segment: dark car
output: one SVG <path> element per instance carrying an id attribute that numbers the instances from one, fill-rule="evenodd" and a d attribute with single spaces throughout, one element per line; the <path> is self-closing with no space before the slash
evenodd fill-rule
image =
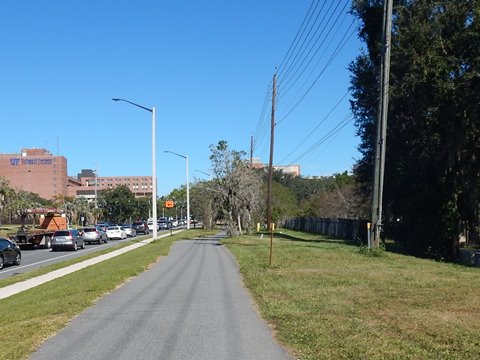
<path id="1" fill-rule="evenodd" d="M 95 227 L 100 228 L 105 232 L 108 227 L 110 226 L 109 224 L 104 222 L 100 222 L 100 223 L 95 224 Z"/>
<path id="2" fill-rule="evenodd" d="M 52 252 L 61 249 L 70 249 L 76 251 L 79 247 L 83 249 L 85 248 L 85 242 L 83 238 L 83 232 L 75 229 L 69 230 L 59 230 L 55 231 L 51 244 Z"/>
<path id="3" fill-rule="evenodd" d="M 169 222 L 165 220 L 162 220 L 158 222 L 159 228 L 160 229 L 168 229 L 170 228 L 170 224 Z"/>
<path id="4" fill-rule="evenodd" d="M 5 264 L 11 264 L 20 265 L 21 259 L 21 252 L 19 247 L 14 243 L 4 238 L 0 238 L 0 269 L 4 269 L 3 268 Z"/>
<path id="5" fill-rule="evenodd" d="M 148 234 L 150 233 L 147 222 L 141 221 L 136 221 L 132 223 L 132 228 L 135 229 L 136 233 Z"/>

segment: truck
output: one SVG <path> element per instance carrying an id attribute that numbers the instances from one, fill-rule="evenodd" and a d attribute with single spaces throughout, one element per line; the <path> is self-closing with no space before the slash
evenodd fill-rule
<path id="1" fill-rule="evenodd" d="M 23 223 L 17 232 L 12 234 L 8 234 L 8 237 L 17 244 L 21 248 L 30 248 L 41 247 L 49 249 L 51 246 L 51 241 L 55 231 L 58 230 L 64 230 L 68 229 L 68 223 L 66 215 L 56 211 L 50 211 L 40 215 L 38 226 L 28 229 Z"/>

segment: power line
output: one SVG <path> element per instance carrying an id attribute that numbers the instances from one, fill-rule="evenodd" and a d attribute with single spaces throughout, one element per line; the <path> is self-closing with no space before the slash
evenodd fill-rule
<path id="1" fill-rule="evenodd" d="M 324 143 L 332 137 L 334 136 L 347 125 L 353 120 L 353 116 L 354 115 L 350 114 L 346 117 L 340 122 L 323 137 L 300 155 L 289 164 L 290 165 L 291 165 L 297 162 L 301 159 L 308 155 L 316 149 L 316 148 Z"/>
<path id="2" fill-rule="evenodd" d="M 267 87 L 265 96 L 262 108 L 257 124 L 256 129 L 254 133 L 256 138 L 260 138 L 261 133 L 265 132 L 267 131 L 263 129 L 266 127 L 265 122 L 268 126 L 268 121 L 265 121 L 265 116 L 267 109 L 268 106 L 270 102 L 270 97 L 269 95 L 272 84 L 272 82 L 270 82 Z"/>
<path id="3" fill-rule="evenodd" d="M 349 93 L 349 91 L 347 91 L 342 97 L 334 106 L 319 122 L 309 133 L 306 137 L 304 137 L 294 149 L 288 154 L 284 157 L 280 163 L 282 163 L 289 157 L 309 139 L 313 134 L 329 117 L 334 111 L 343 101 Z"/>
<path id="4" fill-rule="evenodd" d="M 279 67 L 277 83 L 283 90 L 277 91 L 277 106 L 281 99 L 285 99 L 287 95 L 301 79 L 305 78 L 292 100 L 298 99 L 289 110 L 276 124 L 280 124 L 298 107 L 315 85 L 354 33 L 352 29 L 355 19 L 350 25 L 336 45 L 332 53 L 319 73 L 310 85 L 306 88 L 312 76 L 334 41 L 338 31 L 345 21 L 348 14 L 345 10 L 349 1 L 323 1 L 318 12 L 320 1 L 312 0 L 305 16 Z M 270 102 L 268 94 L 270 90 L 270 81 L 254 135 L 255 140 L 253 147 L 257 153 L 262 149 L 262 157 L 267 149 L 266 139 L 268 134 L 268 126 L 267 107 Z M 333 108 L 307 135 L 302 142 L 289 153 L 286 158 L 290 156 L 301 147 L 326 120 L 348 94 L 348 91 Z M 327 47 L 320 54 L 320 50 L 324 49 L 326 43 Z M 304 76 L 310 67 L 308 75 Z M 314 59 L 316 63 L 312 66 Z"/>
<path id="5" fill-rule="evenodd" d="M 282 88 L 286 87 L 287 85 L 293 81 L 293 85 L 297 82 L 316 55 L 331 32 L 348 3 L 345 3 L 343 8 L 337 16 L 335 20 L 326 34 L 323 40 L 318 47 L 317 45 L 325 31 L 327 27 L 330 23 L 340 4 L 338 1 L 337 4 L 330 15 L 329 12 L 332 7 L 333 2 L 331 2 L 330 6 L 327 11 L 326 15 L 324 15 L 320 23 L 312 36 L 301 53 L 297 53 L 297 55 L 302 56 L 295 59 L 296 61 L 292 63 L 292 68 L 295 67 L 295 69 L 291 75 L 287 73 L 283 78 L 284 80 L 281 84 Z M 328 14 L 328 19 L 325 23 L 317 37 L 316 35 L 318 31 L 324 22 Z M 305 67 L 303 66 L 305 62 L 309 57 L 310 59 Z M 316 50 L 311 57 L 311 55 L 316 46 Z M 315 37 L 315 40 L 311 46 L 310 45 Z M 299 71 L 300 71 L 300 75 L 296 76 Z M 305 55 L 305 50 L 307 52 Z"/>
<path id="6" fill-rule="evenodd" d="M 310 58 L 298 75 L 294 80 L 290 81 L 291 79 L 285 83 L 286 90 L 283 91 L 281 98 L 283 98 L 295 85 L 302 77 L 313 61 L 317 55 L 319 51 L 323 46 L 327 40 L 330 34 L 340 18 L 340 15 L 331 26 L 321 43 L 314 53 Z M 318 58 L 315 64 L 312 68 L 304 83 L 301 87 L 299 91 L 303 88 L 319 65 L 320 62 L 324 57 L 327 53 L 327 50 L 331 45 L 334 39 L 332 36 L 329 41 L 326 47 L 325 51 L 322 52 Z M 344 41 L 346 34 L 351 31 L 351 28 L 355 20 L 353 20 L 350 25 L 341 39 L 339 43 L 340 44 Z M 342 20 L 339 25 L 339 27 L 343 24 L 348 15 L 349 14 L 345 13 Z M 335 48 L 334 53 L 337 51 L 339 45 Z M 305 58 L 301 65 L 303 65 L 306 59 Z"/>
<path id="7" fill-rule="evenodd" d="M 306 27 L 310 21 L 316 8 L 318 5 L 318 0 L 312 12 L 312 9 L 313 5 L 317 1 L 313 0 L 312 1 L 306 15 L 305 16 L 300 27 L 295 36 L 279 67 L 279 77 L 282 72 L 283 72 L 284 68 L 283 69 L 283 64 L 288 62 L 291 57 L 293 52 L 298 44 L 297 40 L 299 33 L 300 35 L 300 39 L 302 37 Z M 308 19 L 307 24 L 305 24 L 305 22 L 309 14 L 310 13 L 311 13 Z M 287 59 L 286 61 L 287 57 L 288 55 L 288 61 Z M 300 33 L 302 30 L 301 35 Z M 295 48 L 294 46 L 295 43 Z"/>
<path id="8" fill-rule="evenodd" d="M 353 20 L 351 24 L 345 33 L 340 43 L 339 43 L 327 62 L 313 82 L 304 93 L 300 98 L 282 118 L 278 121 L 278 125 L 289 116 L 290 116 L 292 112 L 296 109 L 305 98 L 312 89 L 323 74 L 333 61 L 335 57 L 339 54 L 340 50 L 344 47 L 346 43 L 351 37 L 355 33 L 352 31 L 349 35 L 347 39 L 346 37 L 352 26 L 354 22 Z"/>
<path id="9" fill-rule="evenodd" d="M 287 78 L 291 68 L 295 65 L 299 56 L 299 54 L 303 54 L 304 50 L 304 47 L 305 43 L 309 37 L 310 34 L 322 12 L 326 2 L 324 2 L 314 21 L 313 22 L 295 54 L 293 60 L 288 64 L 290 65 L 285 65 L 285 69 L 286 73 L 285 75 L 279 73 L 279 76 L 282 76 L 282 78 Z M 323 22 L 323 18 L 320 23 L 317 27 L 317 30 L 315 30 L 315 34 L 318 30 L 318 29 Z M 295 51 L 297 46 L 300 41 L 300 39 L 299 39 L 295 47 Z M 305 30 L 305 28 L 302 32 L 302 37 Z M 312 41 L 310 39 L 307 45 L 307 47 L 310 42 Z M 329 9 L 331 8 L 332 4 L 331 2 Z M 290 56 L 288 62 L 287 60 L 287 64 L 290 60 L 291 56 Z M 316 8 L 318 6 L 315 6 L 315 10 Z M 310 16 L 313 16 L 313 12 L 312 15 Z"/>

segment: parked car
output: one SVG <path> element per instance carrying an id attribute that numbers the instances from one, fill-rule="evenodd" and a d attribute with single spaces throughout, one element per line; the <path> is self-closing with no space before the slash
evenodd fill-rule
<path id="1" fill-rule="evenodd" d="M 106 234 L 108 239 L 126 239 L 127 237 L 127 235 L 125 231 L 122 227 L 117 225 L 118 226 L 111 226 L 107 228 Z"/>
<path id="2" fill-rule="evenodd" d="M 137 234 L 140 233 L 142 233 L 146 235 L 150 233 L 149 228 L 147 222 L 141 221 L 136 221 L 132 223 L 132 226 L 135 230 Z"/>
<path id="3" fill-rule="evenodd" d="M 159 229 L 169 229 L 170 225 L 169 227 L 169 222 L 165 220 L 162 220 L 158 222 Z"/>
<path id="4" fill-rule="evenodd" d="M 136 231 L 132 226 L 131 224 L 123 224 L 122 227 L 125 230 L 127 237 L 135 237 L 136 235 Z"/>
<path id="5" fill-rule="evenodd" d="M 4 238 L 0 238 L 0 271 L 4 266 L 6 264 L 11 264 L 20 265 L 21 259 L 21 252 L 20 248 L 16 244 L 9 240 Z"/>
<path id="6" fill-rule="evenodd" d="M 154 230 L 154 225 L 153 221 L 150 221 L 147 223 L 148 227 L 148 228 L 150 232 Z M 156 224 L 157 230 L 159 230 L 159 226 L 157 221 L 157 226 Z"/>
<path id="7" fill-rule="evenodd" d="M 110 225 L 108 223 L 102 222 L 100 223 L 95 224 L 95 227 L 100 228 L 104 231 L 106 231 L 106 230 Z"/>
<path id="8" fill-rule="evenodd" d="M 70 249 L 75 251 L 79 248 L 85 249 L 85 242 L 83 238 L 83 232 L 79 230 L 75 229 L 71 229 L 69 230 L 59 230 L 55 231 L 51 243 L 51 247 L 52 251 L 56 251 L 62 249 Z"/>
<path id="9" fill-rule="evenodd" d="M 98 243 L 98 244 L 107 242 L 107 236 L 105 232 L 106 231 L 103 231 L 102 227 L 98 226 L 100 227 L 87 227 L 82 229 L 83 233 L 83 238 L 86 244 L 94 243 Z"/>

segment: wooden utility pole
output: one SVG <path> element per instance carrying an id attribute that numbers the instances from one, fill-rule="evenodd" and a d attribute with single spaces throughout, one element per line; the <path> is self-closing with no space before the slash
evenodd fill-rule
<path id="1" fill-rule="evenodd" d="M 252 134 L 251 136 L 250 153 L 250 168 L 254 167 L 253 166 L 253 156 L 254 142 L 254 138 Z"/>
<path id="2" fill-rule="evenodd" d="M 372 238 L 371 247 L 378 247 L 380 243 L 380 238 L 383 225 L 383 217 L 382 210 L 384 177 L 386 142 L 387 119 L 388 113 L 389 87 L 390 59 L 393 0 L 384 0 L 384 12 L 382 32 L 382 52 L 380 80 L 379 102 L 377 122 L 377 133 L 376 144 L 374 178 L 372 200 L 372 223 L 371 232 Z"/>
<path id="3" fill-rule="evenodd" d="M 272 99 L 271 122 L 271 130 L 270 153 L 269 161 L 268 178 L 267 203 L 267 227 L 270 232 L 270 247 L 269 266 L 272 262 L 273 242 L 273 234 L 272 211 L 272 189 L 273 167 L 273 162 L 274 140 L 275 118 L 276 87 L 276 74 L 274 74 L 273 80 Z"/>

